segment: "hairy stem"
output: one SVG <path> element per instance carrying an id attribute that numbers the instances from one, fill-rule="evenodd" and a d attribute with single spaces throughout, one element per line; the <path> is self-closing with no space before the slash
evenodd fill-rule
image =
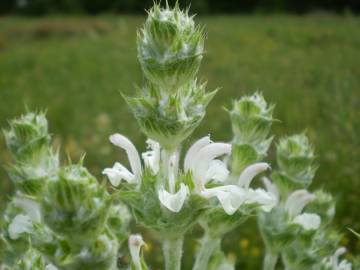
<path id="1" fill-rule="evenodd" d="M 272 251 L 267 250 L 265 255 L 263 267 L 263 270 L 275 270 L 276 265 L 278 260 L 278 253 L 270 252 Z"/>
<path id="2" fill-rule="evenodd" d="M 181 262 L 183 250 L 183 235 L 179 236 L 166 236 L 162 243 L 163 251 L 165 263 L 165 270 L 180 270 L 181 268 Z"/>
<path id="3" fill-rule="evenodd" d="M 209 234 L 205 232 L 204 236 L 201 240 L 201 244 L 199 249 L 196 255 L 196 258 L 195 263 L 193 267 L 193 270 L 203 270 L 207 269 L 209 261 L 211 257 L 217 249 L 220 249 L 221 239 L 221 237 L 213 237 Z"/>

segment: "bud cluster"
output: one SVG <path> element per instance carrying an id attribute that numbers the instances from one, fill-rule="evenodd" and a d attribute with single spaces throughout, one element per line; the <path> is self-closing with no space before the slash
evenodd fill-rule
<path id="1" fill-rule="evenodd" d="M 274 180 L 279 182 L 280 185 L 286 185 L 292 188 L 307 188 L 311 184 L 318 166 L 315 165 L 315 156 L 314 151 L 309 141 L 309 140 L 305 134 L 298 134 L 292 136 L 281 138 L 277 146 L 277 162 L 279 166 L 278 175 L 274 177 Z"/>
<path id="2" fill-rule="evenodd" d="M 233 102 L 233 108 L 229 111 L 233 133 L 233 138 L 232 169 L 239 172 L 247 166 L 265 157 L 272 141 L 273 137 L 269 135 L 272 124 L 274 120 L 272 116 L 274 107 L 273 105 L 268 106 L 268 105 L 263 97 L 260 93 L 255 93 L 254 95 L 242 97 L 242 98 Z"/>
<path id="3" fill-rule="evenodd" d="M 116 269 L 118 250 L 125 237 L 129 219 L 129 214 L 124 206 L 112 203 L 112 197 L 107 191 L 105 186 L 100 185 L 94 177 L 81 164 L 76 164 L 60 167 L 58 155 L 52 150 L 51 141 L 47 127 L 47 121 L 44 114 L 29 113 L 10 122 L 10 130 L 4 131 L 7 144 L 14 158 L 14 163 L 10 166 L 9 175 L 15 184 L 17 190 L 11 201 L 7 206 L 1 226 L 0 243 L 4 269 L 53 269 L 70 270 L 95 268 L 100 270 Z M 114 216 L 120 213 L 124 216 Z"/>
<path id="4" fill-rule="evenodd" d="M 14 163 L 9 168 L 9 174 L 10 178 L 18 189 L 24 193 L 30 195 L 36 195 L 41 193 L 44 180 L 52 174 L 58 169 L 59 163 L 58 153 L 53 150 L 51 146 L 51 139 L 48 133 L 48 126 L 44 113 L 29 113 L 11 121 L 10 122 L 10 128 L 4 131 L 5 138 L 7 146 L 11 153 L 14 159 Z"/>

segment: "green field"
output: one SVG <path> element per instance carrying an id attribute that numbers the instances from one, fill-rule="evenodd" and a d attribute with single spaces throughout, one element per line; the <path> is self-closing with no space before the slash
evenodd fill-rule
<path id="1" fill-rule="evenodd" d="M 268 101 L 276 104 L 275 118 L 282 120 L 272 129 L 277 136 L 306 130 L 316 147 L 320 166 L 314 186 L 330 191 L 338 200 L 336 225 L 344 234 L 344 243 L 354 252 L 360 253 L 360 246 L 345 228 L 350 227 L 360 231 L 360 214 L 359 210 L 360 184 L 360 17 L 338 17 L 322 14 L 302 17 L 278 16 L 211 17 L 200 18 L 207 31 L 206 55 L 199 76 L 208 80 L 208 89 L 222 88 L 210 106 L 204 122 L 196 131 L 188 143 L 198 137 L 210 133 L 215 140 L 229 140 L 231 136 L 229 120 L 224 107 L 229 107 L 232 99 L 258 90 L 263 92 Z M 101 170 L 123 156 L 108 143 L 107 137 L 114 132 L 120 132 L 130 136 L 143 150 L 145 138 L 141 135 L 134 119 L 119 93 L 131 94 L 142 81 L 140 68 L 136 60 L 136 30 L 143 21 L 143 17 L 50 18 L 31 19 L 6 17 L 0 19 L 0 127 L 6 127 L 8 119 L 23 113 L 26 105 L 31 109 L 46 109 L 55 143 L 61 146 L 64 160 L 68 154 L 75 161 L 86 151 L 86 163 L 90 171 L 101 179 Z M 242 269 L 259 269 L 259 258 L 262 252 L 261 243 L 255 233 L 254 221 L 250 221 L 224 241 L 225 248 L 232 257 L 236 256 Z M 6 177 L 5 167 L 11 159 L 6 152 L 3 137 L 0 141 L 0 157 L 1 161 L 0 208 L 12 188 Z M 273 152 L 268 158 L 273 161 Z"/>

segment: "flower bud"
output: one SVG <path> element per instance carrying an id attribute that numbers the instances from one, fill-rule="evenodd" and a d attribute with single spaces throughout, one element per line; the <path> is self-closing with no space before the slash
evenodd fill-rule
<path id="1" fill-rule="evenodd" d="M 265 156 L 273 138 L 274 137 L 268 137 L 271 126 L 274 120 L 272 117 L 274 106 L 268 105 L 261 94 L 257 93 L 253 95 L 244 97 L 239 100 L 233 102 L 233 107 L 229 112 L 231 120 L 233 133 L 233 143 L 232 166 L 234 173 L 238 173 L 248 165 L 259 160 Z"/>
<path id="2" fill-rule="evenodd" d="M 5 138 L 7 146 L 15 158 L 23 160 L 34 152 L 39 151 L 43 146 L 48 147 L 50 144 L 50 137 L 48 133 L 48 125 L 44 113 L 29 113 L 11 121 L 10 122 L 10 129 L 4 131 Z"/>
<path id="3" fill-rule="evenodd" d="M 28 195 L 37 195 L 42 192 L 43 187 L 49 176 L 57 170 L 59 165 L 59 161 L 58 154 L 52 151 L 50 137 L 48 133 L 48 128 L 47 121 L 43 113 L 29 113 L 19 118 L 10 121 L 10 129 L 4 132 L 7 145 L 14 158 L 14 163 L 9 168 L 8 172 L 11 179 L 14 183 L 17 189 Z"/>
<path id="4" fill-rule="evenodd" d="M 315 156 L 313 148 L 310 143 L 307 136 L 304 133 L 281 138 L 277 146 L 277 161 L 279 169 L 278 175 L 274 176 L 274 181 L 283 186 L 285 185 L 296 188 L 307 188 L 311 183 L 314 177 L 317 167 L 314 163 L 315 159 Z"/>
<path id="5" fill-rule="evenodd" d="M 167 91 L 173 92 L 195 77 L 201 62 L 203 51 L 203 43 L 204 37 L 202 29 L 194 24 L 193 16 L 189 16 L 188 11 L 182 11 L 177 5 L 172 10 L 168 6 L 162 9 L 159 5 L 155 4 L 148 14 L 148 17 L 143 28 L 139 32 L 137 41 L 138 53 L 138 58 L 146 78 L 152 83 Z"/>
<path id="6" fill-rule="evenodd" d="M 60 234 L 63 234 L 68 237 L 73 241 L 85 242 L 93 239 L 103 227 L 107 215 L 110 198 L 104 186 L 100 186 L 95 178 L 85 168 L 80 165 L 71 165 L 66 167 L 61 168 L 57 174 L 49 180 L 46 191 L 43 196 L 41 204 L 44 220 L 51 229 Z"/>

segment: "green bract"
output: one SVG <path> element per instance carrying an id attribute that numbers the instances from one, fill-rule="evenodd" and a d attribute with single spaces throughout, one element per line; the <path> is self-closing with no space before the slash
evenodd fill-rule
<path id="1" fill-rule="evenodd" d="M 165 93 L 157 85 L 151 84 L 146 85 L 140 90 L 141 94 L 137 97 L 124 97 L 129 105 L 143 132 L 150 138 L 160 143 L 165 148 L 172 150 L 190 135 L 199 124 L 205 115 L 205 110 L 208 104 L 217 92 L 206 93 L 205 89 L 206 83 L 199 84 L 194 80 L 180 88 L 178 92 L 173 94 Z"/>
<path id="2" fill-rule="evenodd" d="M 145 171 L 142 177 L 141 187 L 137 190 L 123 190 L 119 191 L 119 197 L 130 206 L 137 221 L 147 227 L 168 235 L 181 235 L 188 231 L 193 225 L 197 223 L 198 219 L 207 207 L 207 200 L 195 194 L 190 195 L 179 212 L 175 213 L 162 206 L 159 199 L 157 186 L 163 181 L 161 175 L 153 175 L 149 170 L 145 170 Z"/>

